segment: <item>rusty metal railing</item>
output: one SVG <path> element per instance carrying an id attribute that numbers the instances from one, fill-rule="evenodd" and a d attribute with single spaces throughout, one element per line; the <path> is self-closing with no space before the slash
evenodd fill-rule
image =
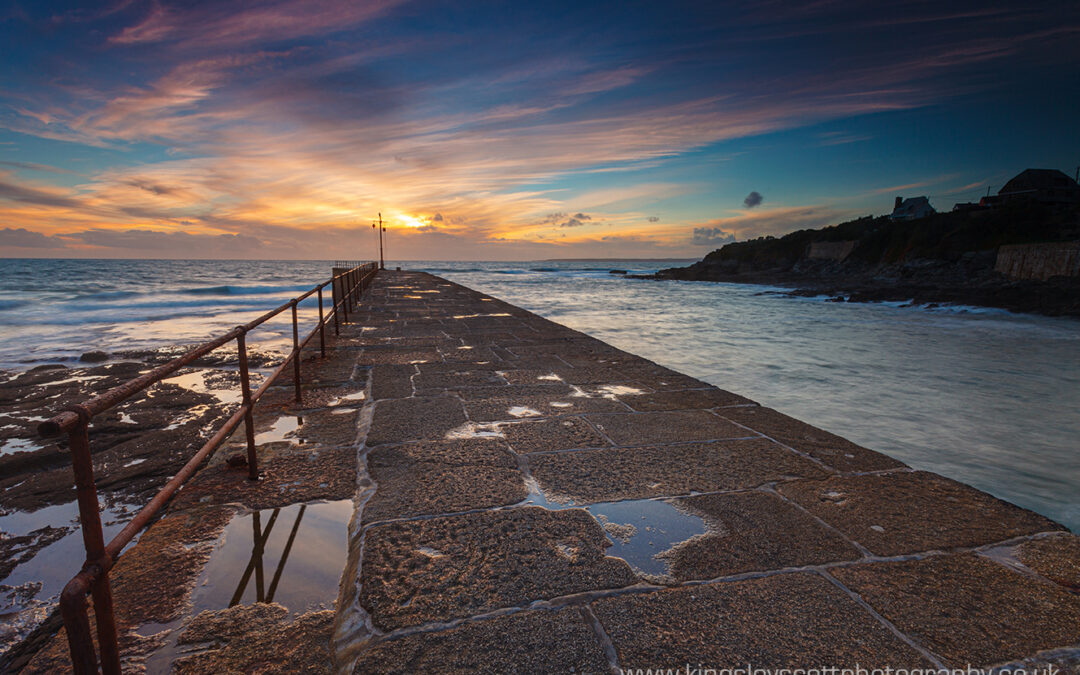
<path id="1" fill-rule="evenodd" d="M 243 420 L 245 426 L 249 480 L 259 478 L 254 438 L 253 407 L 289 364 L 293 366 L 294 395 L 297 402 L 302 402 L 300 353 L 318 333 L 320 341 L 320 355 L 325 358 L 327 321 L 323 306 L 323 288 L 330 286 L 333 293 L 332 315 L 336 334 L 340 331 L 339 312 L 348 322 L 349 307 L 355 304 L 378 270 L 374 262 L 353 267 L 269 312 L 218 337 L 195 347 L 179 357 L 136 378 L 65 410 L 38 426 L 39 435 L 49 438 L 68 433 L 83 541 L 87 556 L 81 571 L 65 586 L 60 598 L 60 606 L 75 673 L 97 673 L 98 666 L 88 613 L 87 595 L 92 595 L 102 672 L 108 675 L 120 673 L 119 647 L 108 574 L 126 545 L 144 528 L 209 455 L 228 439 Z M 94 416 L 107 410 L 233 340 L 237 343 L 242 404 L 222 426 L 107 545 L 104 541 L 90 450 L 89 425 Z M 247 333 L 286 310 L 291 309 L 293 340 L 292 352 L 271 373 L 253 394 L 250 387 L 246 340 Z M 318 296 L 319 322 L 302 341 L 299 336 L 297 305 L 313 295 Z"/>

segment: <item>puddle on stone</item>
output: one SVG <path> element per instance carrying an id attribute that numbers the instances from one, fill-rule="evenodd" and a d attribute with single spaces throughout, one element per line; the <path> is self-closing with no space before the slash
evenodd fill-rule
<path id="1" fill-rule="evenodd" d="M 327 403 L 328 407 L 338 406 L 346 403 L 364 401 L 366 398 L 366 391 L 359 391 L 354 393 L 338 397 Z"/>
<path id="2" fill-rule="evenodd" d="M 107 376 L 99 375 L 75 375 L 70 377 L 63 379 L 45 383 L 48 386 L 53 386 L 78 383 L 79 384 L 86 383 L 105 378 Z"/>
<path id="3" fill-rule="evenodd" d="M 515 406 L 508 409 L 507 413 L 516 418 L 541 416 L 541 412 L 525 406 Z"/>
<path id="4" fill-rule="evenodd" d="M 243 399 L 239 386 L 229 389 L 214 388 L 206 384 L 206 371 L 200 370 L 186 374 L 164 379 L 160 382 L 172 384 L 191 391 L 210 394 L 223 403 L 238 403 Z M 258 386 L 258 379 L 257 374 L 253 372 L 252 385 L 253 390 Z"/>
<path id="5" fill-rule="evenodd" d="M 703 518 L 678 508 L 668 501 L 650 499 L 630 500 L 578 506 L 571 500 L 547 496 L 535 480 L 531 478 L 527 482 L 529 496 L 519 505 L 535 505 L 551 510 L 562 510 L 572 508 L 584 508 L 598 520 L 612 544 L 606 551 L 606 555 L 623 559 L 635 570 L 648 576 L 661 577 L 668 575 L 668 562 L 657 556 L 692 538 L 706 533 L 709 529 Z"/>
<path id="6" fill-rule="evenodd" d="M 543 381 L 564 381 L 559 375 L 553 373 L 551 374 L 538 376 L 537 379 Z"/>
<path id="7" fill-rule="evenodd" d="M 488 314 L 478 313 L 473 314 L 463 315 L 455 315 L 451 318 L 458 319 L 474 318 L 485 317 L 505 317 L 512 316 L 508 313 L 492 313 Z"/>
<path id="8" fill-rule="evenodd" d="M 77 503 L 73 501 L 69 503 L 45 507 L 32 512 L 16 511 L 0 516 L 0 537 L 6 538 L 32 535 L 36 543 L 49 542 L 34 555 L 22 547 L 12 551 L 12 558 L 21 558 L 23 550 L 31 556 L 15 567 L 8 576 L 0 581 L 0 654 L 4 652 L 25 637 L 50 615 L 57 603 L 59 595 L 69 580 L 77 574 L 86 556 L 79 524 Z M 105 540 L 109 541 L 135 513 L 134 508 L 121 504 L 101 511 L 100 516 Z"/>
<path id="9" fill-rule="evenodd" d="M 42 445 L 34 440 L 17 438 L 11 438 L 3 441 L 0 447 L 0 455 L 7 455 L 22 452 L 27 452 L 40 449 Z"/>
<path id="10" fill-rule="evenodd" d="M 352 500 L 292 505 L 275 509 L 266 509 L 234 517 L 226 527 L 192 594 L 193 616 L 201 611 L 257 602 L 277 602 L 296 614 L 319 608 L 331 608 L 337 598 L 339 581 L 346 562 L 349 522 L 354 512 Z"/>
<path id="11" fill-rule="evenodd" d="M 459 440 L 461 439 L 491 437 L 502 438 L 504 436 L 497 424 L 491 423 L 482 423 L 466 422 L 466 423 L 447 432 L 443 439 L 448 440 Z"/>
<path id="12" fill-rule="evenodd" d="M 592 505 L 586 508 L 602 522 L 613 544 L 607 551 L 607 555 L 624 559 L 634 568 L 646 574 L 660 576 L 667 575 L 668 563 L 657 556 L 694 537 L 705 534 L 708 528 L 701 517 L 682 511 L 667 501 L 659 500 L 633 500 Z M 622 526 L 633 526 L 633 531 Z"/>
<path id="13" fill-rule="evenodd" d="M 602 396 L 606 398 L 614 398 L 620 395 L 636 395 L 645 394 L 644 390 L 637 388 L 624 385 L 601 385 L 595 389 Z"/>
<path id="14" fill-rule="evenodd" d="M 348 525 L 355 509 L 351 500 L 300 504 L 237 515 L 226 526 L 192 591 L 189 608 L 181 618 L 168 624 L 145 623 L 136 632 L 144 637 L 170 630 L 165 645 L 146 660 L 147 672 L 170 672 L 173 661 L 183 655 L 177 645 L 180 629 L 201 612 L 225 609 L 234 605 L 273 602 L 286 607 L 292 615 L 334 607 L 338 596 L 340 579 L 347 561 Z"/>
<path id="15" fill-rule="evenodd" d="M 297 445 L 303 444 L 303 439 L 287 438 L 290 434 L 294 432 L 302 426 L 303 422 L 303 418 L 298 416 L 283 414 L 273 424 L 269 430 L 255 434 L 255 444 L 260 445 L 273 442 L 278 442 L 287 441 Z"/>

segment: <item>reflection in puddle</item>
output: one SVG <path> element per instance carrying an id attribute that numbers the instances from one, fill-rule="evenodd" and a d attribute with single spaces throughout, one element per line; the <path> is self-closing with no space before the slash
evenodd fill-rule
<path id="1" fill-rule="evenodd" d="M 238 604 L 257 602 L 276 602 L 298 613 L 321 607 L 332 607 L 337 597 L 339 580 L 346 560 L 349 521 L 354 511 L 351 499 L 333 502 L 294 505 L 236 516 L 230 521 L 202 573 L 199 584 L 192 595 L 193 615 L 205 609 L 221 609 Z"/>
<path id="2" fill-rule="evenodd" d="M 634 500 L 630 501 L 596 504 L 586 508 L 604 524 L 613 543 L 606 554 L 624 559 L 634 568 L 647 574 L 660 576 L 667 573 L 667 561 L 656 556 L 693 537 L 705 534 L 708 529 L 703 519 L 680 510 L 667 501 L 657 500 Z"/>
<path id="3" fill-rule="evenodd" d="M 528 479 L 529 496 L 521 505 L 534 505 L 553 510 L 584 508 L 600 522 L 612 543 L 605 555 L 621 558 L 637 571 L 652 576 L 665 576 L 668 571 L 667 560 L 658 556 L 691 538 L 705 534 L 708 528 L 703 518 L 679 509 L 666 500 L 644 499 L 592 504 L 587 506 L 576 506 L 572 500 L 549 497 L 539 487 L 535 479 Z"/>
<path id="4" fill-rule="evenodd" d="M 260 445 L 273 442 L 288 441 L 298 445 L 304 444 L 302 439 L 286 438 L 302 426 L 303 422 L 303 418 L 298 416 L 283 414 L 273 424 L 270 429 L 256 434 L 255 437 L 255 444 Z"/>
<path id="5" fill-rule="evenodd" d="M 79 523 L 77 503 L 73 502 L 41 508 L 33 512 L 17 511 L 0 516 L 0 538 L 28 537 L 27 542 L 9 550 L 10 558 L 22 560 L 0 583 L 0 653 L 4 652 L 35 629 L 55 609 L 60 592 L 68 581 L 78 572 L 85 555 Z M 101 511 L 103 532 L 106 541 L 116 534 L 133 514 L 124 504 Z M 33 548 L 42 547 L 34 553 Z"/>
<path id="6" fill-rule="evenodd" d="M 180 628 L 201 612 L 225 609 L 238 604 L 273 602 L 284 606 L 294 615 L 314 610 L 333 608 L 338 595 L 340 579 L 346 563 L 349 522 L 354 512 L 353 500 L 292 505 L 274 509 L 268 509 L 235 516 L 225 528 L 191 595 L 191 607 L 182 618 L 168 624 L 145 624 L 136 632 L 144 637 L 170 630 L 165 645 L 146 661 L 147 672 L 170 672 L 173 661 L 181 655 L 177 646 Z"/>

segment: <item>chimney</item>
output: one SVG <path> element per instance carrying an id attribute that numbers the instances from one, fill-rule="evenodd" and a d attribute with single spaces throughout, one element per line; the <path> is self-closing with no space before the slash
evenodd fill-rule
<path id="1" fill-rule="evenodd" d="M 903 199 L 900 195 L 895 198 L 894 209 L 894 210 L 898 209 L 902 205 Z"/>

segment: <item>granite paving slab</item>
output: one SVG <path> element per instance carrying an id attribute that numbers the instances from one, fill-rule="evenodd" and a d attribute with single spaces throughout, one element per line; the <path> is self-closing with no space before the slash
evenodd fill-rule
<path id="1" fill-rule="evenodd" d="M 854 668 L 856 663 L 867 669 L 930 667 L 931 663 L 868 613 L 841 590 L 817 574 L 797 573 L 740 581 L 610 597 L 593 602 L 594 611 L 616 648 L 620 668 L 672 669 L 686 666 L 714 668 L 818 668 L 825 667 Z"/>
<path id="2" fill-rule="evenodd" d="M 851 472 L 874 471 L 904 467 L 903 463 L 887 456 L 859 446 L 852 442 L 768 408 L 754 406 L 726 408 L 718 413 L 724 417 L 816 458 L 840 471 Z"/>
<path id="3" fill-rule="evenodd" d="M 382 443 L 418 440 L 438 440 L 444 438 L 447 433 L 465 423 L 466 419 L 461 400 L 447 396 L 431 396 L 378 401 L 375 405 L 372 423 L 366 437 L 366 443 L 370 446 Z"/>
<path id="4" fill-rule="evenodd" d="M 1063 534 L 1024 542 L 1017 547 L 1016 556 L 1021 563 L 1045 577 L 1076 592 L 1080 592 L 1080 536 Z"/>
<path id="5" fill-rule="evenodd" d="M 590 414 L 587 418 L 618 445 L 646 445 L 695 441 L 743 438 L 757 435 L 707 411 L 694 410 L 690 411 L 671 411 L 629 414 Z"/>
<path id="6" fill-rule="evenodd" d="M 672 501 L 675 505 L 703 515 L 710 529 L 706 534 L 687 541 L 664 555 L 670 563 L 672 575 L 680 581 L 715 578 L 745 572 L 774 570 L 783 568 L 855 560 L 862 557 L 861 553 L 841 535 L 819 523 L 800 509 L 772 493 L 759 491 L 695 496 Z"/>
<path id="7" fill-rule="evenodd" d="M 426 672 L 495 673 L 572 673 L 580 675 L 608 675 L 610 671 L 603 651 L 591 627 L 577 608 L 570 608 L 557 611 L 528 611 L 497 618 L 466 623 L 445 631 L 416 633 L 402 638 L 380 642 L 361 654 L 352 671 L 358 675 L 372 673 L 409 675 Z"/>
<path id="8" fill-rule="evenodd" d="M 528 460 L 532 473 L 545 491 L 585 503 L 664 496 L 687 495 L 691 493 L 754 488 L 769 482 L 803 477 L 812 478 L 826 476 L 825 471 L 813 462 L 765 439 L 745 439 L 705 443 L 691 443 L 661 447 L 619 448 L 529 455 Z"/>
<path id="9" fill-rule="evenodd" d="M 858 594 L 885 617 L 954 667 L 983 667 L 1015 660 L 1043 650 L 1076 645 L 1080 640 L 1080 597 L 1055 584 L 1018 572 L 979 555 L 967 553 L 898 562 L 883 562 L 833 569 L 829 572 Z"/>
<path id="10" fill-rule="evenodd" d="M 518 469 L 516 460 L 501 439 L 477 438 L 456 441 L 384 446 L 377 446 L 368 455 L 368 472 L 379 487 L 362 512 L 367 523 L 386 519 L 455 512 L 513 504 L 524 500 L 528 493 L 524 477 Z"/>
<path id="11" fill-rule="evenodd" d="M 1062 526 L 1044 517 L 993 497 L 971 487 L 928 472 L 899 472 L 885 475 L 835 476 L 822 481 L 800 481 L 777 485 L 780 492 L 878 555 L 890 556 L 929 550 L 976 546 L 1039 532 L 1062 530 Z"/>
<path id="12" fill-rule="evenodd" d="M 591 590 L 617 588 L 637 583 L 637 578 L 625 561 L 603 555 L 610 543 L 597 521 L 584 510 L 550 511 L 533 506 L 513 509 L 372 526 L 367 530 L 360 579 L 360 601 L 378 629 L 386 630 L 479 614 L 504 607 L 522 606 L 532 602 Z"/>
<path id="13" fill-rule="evenodd" d="M 610 442 L 603 437 L 598 431 L 583 418 L 579 417 L 563 418 L 500 424 L 500 429 L 515 452 L 521 454 L 542 451 L 556 451 L 577 448 L 593 448 L 609 446 Z"/>

